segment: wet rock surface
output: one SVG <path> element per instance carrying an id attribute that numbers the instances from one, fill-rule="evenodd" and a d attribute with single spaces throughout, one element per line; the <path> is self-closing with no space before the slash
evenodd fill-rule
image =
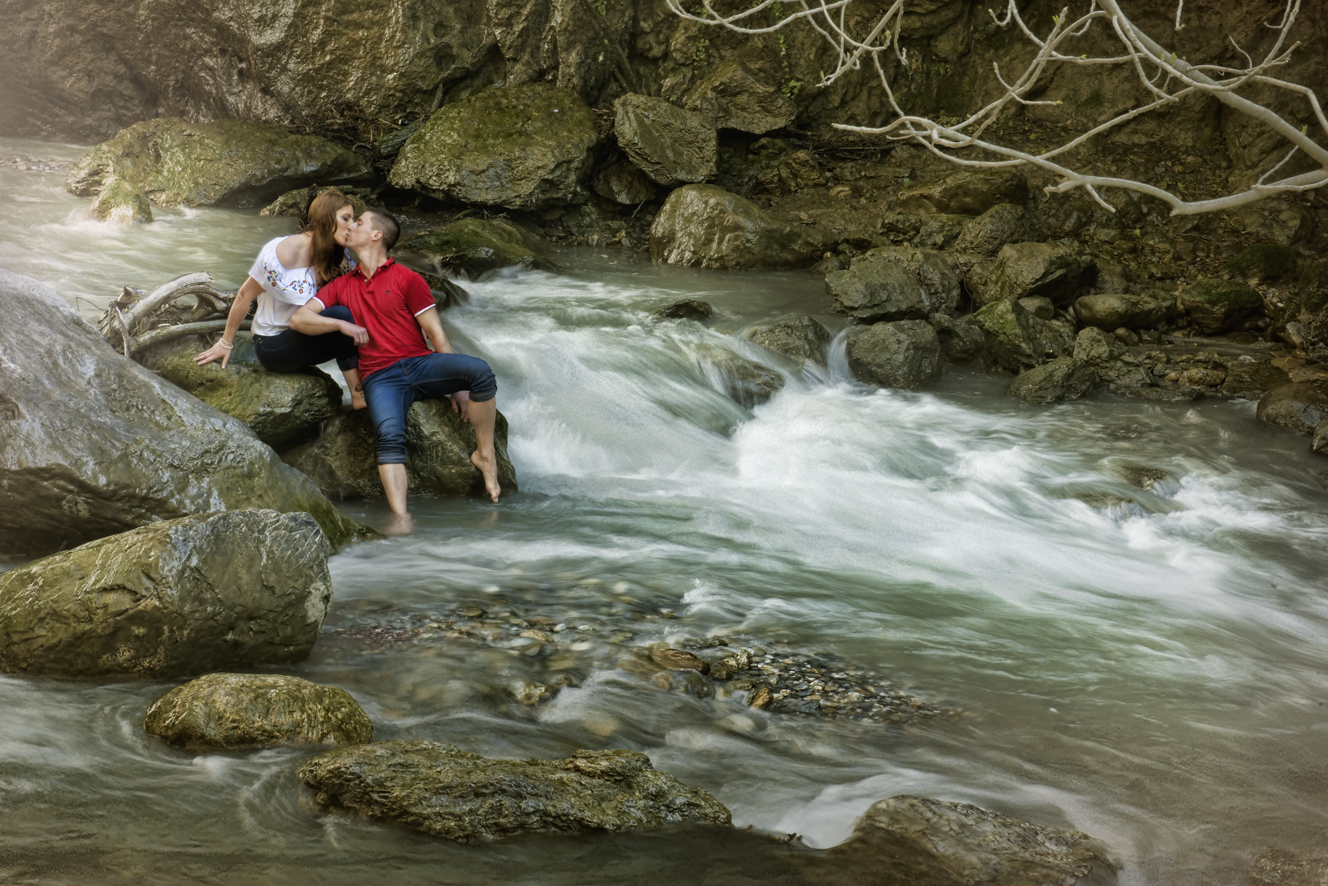
<path id="1" fill-rule="evenodd" d="M 482 475 L 469 458 L 476 447 L 474 429 L 454 412 L 450 402 L 430 400 L 414 403 L 407 414 L 406 430 L 408 494 L 430 493 L 444 495 L 485 495 Z M 381 498 L 385 495 L 377 469 L 376 438 L 366 410 L 339 414 L 327 422 L 320 437 L 283 455 L 285 462 L 310 478 L 328 496 L 339 500 Z M 507 454 L 508 420 L 499 412 L 495 425 L 495 449 L 498 461 L 498 479 L 505 494 L 518 491 L 516 472 Z"/>
<path id="2" fill-rule="evenodd" d="M 1134 295 L 1114 293 L 1100 293 L 1080 297 L 1074 302 L 1075 316 L 1081 326 L 1092 326 L 1109 332 L 1121 327 L 1136 329 L 1156 327 L 1165 321 L 1171 307 L 1158 298 L 1147 295 Z"/>
<path id="3" fill-rule="evenodd" d="M 1002 247 L 992 265 L 970 275 L 967 281 L 979 305 L 1034 296 L 1049 298 L 1056 306 L 1065 306 L 1084 293 L 1096 277 L 1097 269 L 1090 256 L 1077 247 L 1037 242 L 1007 244 Z"/>
<path id="4" fill-rule="evenodd" d="M 1317 426 L 1328 414 L 1328 383 L 1316 382 L 1293 383 L 1271 389 L 1259 400 L 1257 412 L 1259 420 L 1302 434 L 1312 434 Z"/>
<path id="5" fill-rule="evenodd" d="M 306 477 L 289 468 L 239 420 L 219 412 L 116 352 L 53 291 L 31 279 L 0 270 L 0 293 L 12 320 L 0 327 L 0 425 L 0 553 L 35 556 L 159 521 L 226 508 L 260 507 L 312 513 L 336 548 L 358 536 L 364 530 L 343 516 Z"/>
<path id="6" fill-rule="evenodd" d="M 651 313 L 651 318 L 657 320 L 673 320 L 678 319 L 700 321 L 706 320 L 713 316 L 715 312 L 713 307 L 709 303 L 697 300 L 689 299 L 675 302 Z"/>
<path id="7" fill-rule="evenodd" d="M 682 102 L 684 107 L 702 113 L 718 127 L 759 135 L 791 125 L 797 117 L 797 108 L 793 101 L 785 95 L 768 79 L 753 72 L 738 62 L 721 62 L 689 90 Z"/>
<path id="8" fill-rule="evenodd" d="M 283 126 L 226 120 L 195 124 L 178 118 L 163 118 L 134 124 L 87 153 L 66 176 L 66 190 L 77 196 L 96 196 L 115 180 L 141 193 L 156 206 L 261 206 L 287 191 L 313 184 L 360 183 L 372 177 L 368 164 L 352 152 L 322 137 L 292 134 Z"/>
<path id="9" fill-rule="evenodd" d="M 1028 183 L 1020 173 L 1008 170 L 977 172 L 963 171 L 951 174 L 935 184 L 907 191 L 899 196 L 899 209 L 921 213 L 938 213 L 979 216 L 1000 204 L 1020 205 L 1026 202 L 1028 195 Z"/>
<path id="10" fill-rule="evenodd" d="M 1250 878 L 1254 886 L 1321 886 L 1328 881 L 1328 854 L 1318 853 L 1299 853 L 1283 849 L 1269 849 L 1263 851 L 1254 859 L 1250 872 Z"/>
<path id="11" fill-rule="evenodd" d="M 150 199 L 142 191 L 112 175 L 97 196 L 92 208 L 92 215 L 95 219 L 115 224 L 144 223 L 153 221 Z"/>
<path id="12" fill-rule="evenodd" d="M 1081 398 L 1091 393 L 1099 381 L 1098 374 L 1085 362 L 1074 357 L 1060 357 L 1048 363 L 1022 373 L 1013 380 L 1007 388 L 1007 394 L 1030 403 L 1044 404 Z"/>
<path id="13" fill-rule="evenodd" d="M 580 751 L 563 760 L 495 760 L 468 753 L 453 746 L 427 742 L 383 742 L 324 753 L 301 766 L 299 775 L 323 807 L 353 810 L 374 819 L 400 824 L 432 835 L 465 842 L 495 839 L 530 832 L 626 831 L 686 823 L 731 826 L 730 812 L 706 791 L 686 785 L 654 769 L 645 753 L 625 750 Z"/>
<path id="14" fill-rule="evenodd" d="M 817 320 L 809 316 L 802 316 L 770 324 L 759 325 L 748 329 L 745 335 L 748 339 L 758 345 L 786 357 L 800 365 L 809 360 L 821 366 L 826 365 L 826 351 L 832 337 L 829 331 Z"/>
<path id="15" fill-rule="evenodd" d="M 1073 329 L 1068 324 L 1040 319 L 1018 301 L 1002 300 L 987 305 L 973 315 L 971 321 L 985 332 L 988 352 L 995 366 L 1016 373 L 1072 353 L 1074 345 Z"/>
<path id="16" fill-rule="evenodd" d="M 1253 287 L 1238 281 L 1216 280 L 1198 281 L 1180 291 L 1178 298 L 1179 307 L 1201 333 L 1210 335 L 1242 328 L 1261 314 L 1264 308 L 1263 299 Z"/>
<path id="17" fill-rule="evenodd" d="M 205 403 L 243 422 L 264 442 L 279 452 L 284 451 L 318 436 L 323 423 L 339 411 L 343 398 L 342 387 L 316 366 L 299 373 L 271 373 L 259 364 L 250 338 L 239 339 L 238 335 L 226 370 L 217 361 L 200 367 L 193 361 L 199 347 L 189 345 L 178 349 L 162 358 L 155 369 L 161 376 Z"/>
<path id="18" fill-rule="evenodd" d="M 632 162 L 654 182 L 669 187 L 706 181 L 715 178 L 718 153 L 716 132 L 712 118 L 707 114 L 681 109 L 665 99 L 636 94 L 620 97 L 614 104 L 614 124 L 617 143 Z"/>
<path id="19" fill-rule="evenodd" d="M 213 673 L 173 689 L 150 706 L 145 717 L 145 730 L 175 747 L 194 750 L 260 748 L 282 745 L 359 744 L 373 740 L 373 725 L 361 707 L 345 690 L 320 685 L 292 676 Z"/>
<path id="20" fill-rule="evenodd" d="M 651 225 L 650 250 L 654 261 L 716 269 L 775 269 L 796 267 L 808 263 L 810 256 L 809 248 L 800 234 L 750 201 L 712 185 L 691 185 L 675 190 L 667 199 Z"/>
<path id="21" fill-rule="evenodd" d="M 439 271 L 457 271 L 473 276 L 504 267 L 533 268 L 552 271 L 558 269 L 551 258 L 549 245 L 540 238 L 512 222 L 502 219 L 464 218 L 440 227 L 415 232 L 403 238 L 393 252 L 413 263 L 419 263 Z"/>
<path id="22" fill-rule="evenodd" d="M 593 162 L 591 150 L 598 141 L 592 112 L 575 92 L 540 82 L 492 89 L 441 108 L 403 145 L 388 178 L 394 187 L 416 190 L 444 200 L 517 209 L 538 209 L 576 201 L 583 198 Z"/>
<path id="23" fill-rule="evenodd" d="M 332 595 L 326 538 L 310 515 L 247 509 L 160 522 L 50 556 L 0 576 L 0 671 L 67 676 L 124 675 L 151 677 L 186 676 L 222 668 L 303 660 L 317 639 Z"/>
<path id="24" fill-rule="evenodd" d="M 939 338 L 930 325 L 921 320 L 903 320 L 898 322 L 879 323 L 864 329 L 856 328 L 850 331 L 847 346 L 849 368 L 858 380 L 890 388 L 917 389 L 941 373 Z"/>

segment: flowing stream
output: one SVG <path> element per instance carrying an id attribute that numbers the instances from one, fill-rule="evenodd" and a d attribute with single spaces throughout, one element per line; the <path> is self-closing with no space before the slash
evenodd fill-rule
<path id="1" fill-rule="evenodd" d="M 506 273 L 467 285 L 473 299 L 443 316 L 457 343 L 494 364 L 522 491 L 499 504 L 416 497 L 414 536 L 359 545 L 333 558 L 333 609 L 311 658 L 286 672 L 346 688 L 366 707 L 381 739 L 434 739 L 490 756 L 562 757 L 579 748 L 637 748 L 678 779 L 708 789 L 732 810 L 735 824 L 834 846 L 874 800 L 907 793 L 965 802 L 1101 838 L 1122 865 L 1121 883 L 1172 886 L 1241 882 L 1260 849 L 1320 850 L 1328 827 L 1328 559 L 1323 462 L 1303 439 L 1259 424 L 1252 403 L 1153 404 L 1108 397 L 1037 408 L 1003 397 L 1004 379 L 955 370 L 922 394 L 869 389 L 848 378 L 840 343 L 825 371 L 784 368 L 785 390 L 751 412 L 732 403 L 707 358 L 717 347 L 776 364 L 739 334 L 749 324 L 810 312 L 837 329 L 819 279 L 809 274 L 710 273 L 662 267 L 618 250 L 563 252 L 564 273 Z M 0 702 L 0 879 L 7 882 L 432 883 L 766 882 L 783 876 L 764 839 L 742 831 L 517 840 L 469 848 L 357 819 L 316 815 L 295 774 L 308 750 L 196 755 L 174 751 L 142 731 L 144 710 L 173 684 L 1 678 Z M 19 168 L 7 160 L 21 155 L 69 164 L 80 148 L 0 139 L 0 194 L 8 210 L 0 266 L 45 280 L 91 317 L 126 284 L 149 288 L 181 273 L 209 269 L 223 285 L 239 284 L 259 246 L 293 222 L 226 210 L 158 210 L 155 224 L 118 228 L 86 220 L 90 203 L 62 193 L 63 172 Z M 950 714 L 901 725 L 749 710 L 740 691 L 726 698 L 659 686 L 631 663 L 632 649 L 661 641 L 699 646 L 716 639 L 873 673 Z M 712 323 L 649 320 L 649 312 L 680 298 L 703 298 L 719 310 Z M 1172 477 L 1143 492 L 1112 471 L 1125 461 L 1161 469 Z M 521 621 L 545 625 L 557 648 L 508 640 L 498 628 Z M 567 687 L 537 707 L 516 702 L 509 688 L 521 680 Z M 445 621 L 469 616 L 491 640 L 450 636 Z M 347 514 L 374 523 L 386 514 L 381 503 L 346 503 Z"/>

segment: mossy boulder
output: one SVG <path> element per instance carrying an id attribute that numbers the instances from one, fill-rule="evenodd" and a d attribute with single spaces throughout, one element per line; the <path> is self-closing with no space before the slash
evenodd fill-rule
<path id="1" fill-rule="evenodd" d="M 878 292 L 877 299 L 888 296 L 887 302 L 907 306 L 901 310 L 888 308 L 879 319 L 922 319 L 933 313 L 953 314 L 963 293 L 959 271 L 952 257 L 940 251 L 912 246 L 888 246 L 873 249 L 854 261 L 848 270 L 843 285 L 851 285 L 853 272 L 863 269 L 864 284 L 874 274 L 883 273 L 872 269 L 893 266 L 903 271 L 906 276 L 901 278 L 893 274 L 882 279 L 895 279 L 897 283 Z M 855 300 L 869 299 L 872 286 L 868 283 Z M 827 276 L 827 290 L 831 291 L 831 282 Z"/>
<path id="2" fill-rule="evenodd" d="M 450 402 L 427 400 L 414 403 L 407 415 L 406 433 L 408 489 L 409 494 L 485 495 L 482 475 L 468 458 L 476 447 L 473 427 L 453 411 Z M 328 496 L 338 500 L 383 498 L 384 494 L 377 468 L 375 433 L 366 410 L 340 414 L 326 424 L 322 436 L 285 454 L 284 461 L 312 479 Z M 498 461 L 498 478 L 505 494 L 517 491 L 517 476 L 507 454 L 508 420 L 499 412 L 495 427 L 495 448 Z"/>
<path id="3" fill-rule="evenodd" d="M 0 461 L 0 553 L 33 557 L 159 521 L 219 510 L 258 507 L 287 512 L 306 511 L 314 515 L 335 548 L 368 531 L 340 514 L 308 478 L 288 467 L 240 421 L 209 406 L 112 349 L 59 295 L 36 281 L 0 269 L 0 301 L 11 314 L 0 329 Z"/>
<path id="4" fill-rule="evenodd" d="M 1199 332 L 1210 335 L 1242 329 L 1264 312 L 1264 302 L 1257 290 L 1244 282 L 1223 280 L 1200 280 L 1181 290 L 1178 301 L 1180 307 Z"/>
<path id="5" fill-rule="evenodd" d="M 219 361 L 199 367 L 193 359 L 198 349 L 192 346 L 177 349 L 162 358 L 155 369 L 161 376 L 211 406 L 244 422 L 261 440 L 280 452 L 316 437 L 323 423 L 339 411 L 343 400 L 343 390 L 333 379 L 315 366 L 299 373 L 274 373 L 263 368 L 254 354 L 252 339 L 237 337 L 227 368 L 223 370 Z"/>
<path id="6" fill-rule="evenodd" d="M 1226 377 L 1221 387 L 1221 394 L 1225 397 L 1235 399 L 1258 400 L 1271 390 L 1290 383 L 1291 379 L 1288 373 L 1267 360 L 1254 360 L 1244 361 L 1238 360 L 1226 365 Z"/>
<path id="7" fill-rule="evenodd" d="M 1015 242 L 1026 242 L 1033 239 L 1037 231 L 1023 206 L 1009 203 L 999 203 L 976 218 L 965 220 L 954 245 L 955 252 L 994 256 L 1002 247 Z"/>
<path id="8" fill-rule="evenodd" d="M 1110 332 L 1122 327 L 1129 329 L 1140 329 L 1157 327 L 1164 322 L 1171 308 L 1169 304 L 1153 296 L 1116 293 L 1100 293 L 1080 297 L 1074 302 L 1075 316 L 1081 326 L 1091 326 Z"/>
<path id="9" fill-rule="evenodd" d="M 352 810 L 373 819 L 399 824 L 431 835 L 468 843 L 532 832 L 632 831 L 685 823 L 731 826 L 730 812 L 706 791 L 688 786 L 653 768 L 646 754 L 625 750 L 579 751 L 564 760 L 498 760 L 484 758 L 449 745 L 421 742 L 382 742 L 326 752 L 303 764 L 298 773 L 323 807 Z"/>
<path id="10" fill-rule="evenodd" d="M 322 686 L 293 676 L 256 674 L 212 673 L 173 689 L 150 705 L 145 717 L 145 730 L 173 746 L 189 750 L 259 748 L 286 745 L 330 745 L 361 744 L 373 740 L 373 724 L 360 706 L 344 689 Z"/>
<path id="11" fill-rule="evenodd" d="M 1328 415 L 1328 384 L 1311 382 L 1292 383 L 1271 389 L 1258 402 L 1257 415 L 1260 420 L 1305 435 L 1312 434 L 1317 425 Z"/>
<path id="12" fill-rule="evenodd" d="M 1086 291 L 1096 278 L 1097 270 L 1093 258 L 1074 246 L 1034 242 L 1008 244 L 1002 247 L 991 265 L 974 269 L 967 281 L 977 303 L 983 305 L 1005 300 L 1015 300 L 1033 296 L 1047 297 L 1058 307 L 1067 306 Z"/>
<path id="13" fill-rule="evenodd" d="M 850 329 L 847 345 L 847 357 L 850 370 L 858 380 L 883 387 L 914 390 L 921 387 L 928 381 L 940 375 L 940 345 L 937 335 L 930 325 L 920 319 L 875 324 L 869 327 Z"/>
<path id="14" fill-rule="evenodd" d="M 67 676 L 130 675 L 153 677 L 187 676 L 223 668 L 298 661 L 306 657 L 316 641 L 332 595 L 327 540 L 311 515 L 247 509 L 167 520 L 79 546 L 0 575 L 0 671 Z"/>
<path id="15" fill-rule="evenodd" d="M 176 118 L 163 118 L 134 124 L 88 152 L 66 176 L 66 190 L 77 196 L 97 196 L 115 179 L 143 193 L 156 206 L 262 206 L 284 192 L 318 182 L 328 184 L 368 182 L 373 178 L 368 164 L 356 154 L 322 137 L 292 134 L 285 126 L 229 120 L 195 123 Z"/>
<path id="16" fill-rule="evenodd" d="M 402 147 L 388 180 L 396 188 L 417 190 L 442 200 L 526 210 L 562 205 L 582 199 L 590 172 L 597 138 L 594 114 L 575 92 L 545 83 L 530 83 L 487 90 L 439 109 Z"/>
<path id="17" fill-rule="evenodd" d="M 1295 272 L 1300 256 L 1294 248 L 1280 244 L 1254 244 L 1246 248 L 1226 263 L 1226 268 L 1244 279 L 1268 280 L 1288 277 Z"/>
<path id="18" fill-rule="evenodd" d="M 259 215 L 265 217 L 302 217 L 313 200 L 318 196 L 332 189 L 332 185 L 313 185 L 288 191 L 279 196 L 260 211 Z M 356 217 L 363 213 L 371 196 L 371 189 L 346 186 L 336 187 L 351 203 Z"/>
<path id="19" fill-rule="evenodd" d="M 901 794 L 873 804 L 856 824 L 852 837 L 827 851 L 822 858 L 802 860 L 801 865 L 838 874 L 834 882 L 924 884 L 928 886 L 1067 886 L 1078 883 L 1106 884 L 1115 881 L 1114 866 L 1103 843 L 1081 832 L 1039 825 L 969 805 Z"/>
<path id="20" fill-rule="evenodd" d="M 682 109 L 661 98 L 629 93 L 619 98 L 614 104 L 616 138 L 620 147 L 633 163 L 653 181 L 668 187 L 701 182 L 714 178 L 717 173 L 718 143 L 714 121 L 706 114 Z"/>
<path id="21" fill-rule="evenodd" d="M 637 205 L 655 198 L 658 188 L 652 180 L 633 164 L 622 159 L 604 167 L 595 175 L 592 187 L 598 195 L 621 205 Z"/>
<path id="22" fill-rule="evenodd" d="M 92 215 L 97 220 L 120 224 L 139 222 L 153 222 L 150 200 L 142 191 L 114 176 L 110 176 L 97 198 L 92 209 Z"/>
<path id="23" fill-rule="evenodd" d="M 536 268 L 543 270 L 557 270 L 550 256 L 550 247 L 545 241 L 521 227 L 504 219 L 463 218 L 441 227 L 420 231 L 403 238 L 394 250 L 394 254 L 421 261 L 428 266 L 475 275 L 506 267 Z"/>
<path id="24" fill-rule="evenodd" d="M 747 339 L 764 348 L 787 358 L 800 366 L 807 360 L 821 366 L 826 366 L 826 352 L 832 337 L 828 329 L 813 317 L 801 316 L 769 324 L 761 324 L 748 329 L 744 335 Z"/>
<path id="25" fill-rule="evenodd" d="M 1074 342 L 1073 357 L 1089 366 L 1101 379 L 1110 383 L 1116 388 L 1126 388 L 1133 389 L 1155 385 L 1155 380 L 1139 360 L 1114 336 L 1096 327 L 1086 327 L 1080 331 Z"/>
<path id="26" fill-rule="evenodd" d="M 737 61 L 720 62 L 710 70 L 687 92 L 682 102 L 685 108 L 702 113 L 718 127 L 759 135 L 792 125 L 797 116 L 797 108 L 793 101 L 785 95 L 767 78 L 757 76 Z"/>
<path id="27" fill-rule="evenodd" d="M 811 264 L 813 246 L 797 231 L 767 213 L 751 201 L 713 185 L 688 185 L 672 192 L 655 218 L 650 231 L 651 256 L 654 261 L 716 269 L 787 269 Z"/>
<path id="28" fill-rule="evenodd" d="M 989 304 L 971 316 L 971 322 L 983 330 L 991 359 L 996 366 L 1016 373 L 1059 357 L 1071 355 L 1074 344 L 1073 331 L 1057 321 L 1049 321 L 1038 318 L 1018 301 L 1003 300 Z"/>
<path id="29" fill-rule="evenodd" d="M 1048 363 L 1023 372 L 1010 382 L 1006 390 L 1006 394 L 1030 403 L 1043 404 L 1081 398 L 1091 393 L 1099 381 L 1098 374 L 1084 361 L 1069 356 L 1058 358 Z"/>
<path id="30" fill-rule="evenodd" d="M 925 318 L 930 312 L 925 293 L 915 277 L 904 268 L 896 264 L 876 261 L 863 261 L 855 264 L 848 269 L 832 272 L 825 277 L 825 290 L 832 300 L 831 311 L 851 317 L 856 322 L 869 324 L 884 321 Z"/>

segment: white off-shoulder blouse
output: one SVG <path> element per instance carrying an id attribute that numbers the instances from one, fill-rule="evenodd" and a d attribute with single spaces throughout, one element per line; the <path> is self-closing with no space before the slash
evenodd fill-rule
<path id="1" fill-rule="evenodd" d="M 318 292 L 315 269 L 311 267 L 288 269 L 277 258 L 277 247 L 286 237 L 277 237 L 263 246 L 248 274 L 263 288 L 257 299 L 257 308 L 252 324 L 253 335 L 270 336 L 288 330 L 292 314 Z M 348 254 L 339 271 L 344 273 L 357 267 L 355 261 Z"/>

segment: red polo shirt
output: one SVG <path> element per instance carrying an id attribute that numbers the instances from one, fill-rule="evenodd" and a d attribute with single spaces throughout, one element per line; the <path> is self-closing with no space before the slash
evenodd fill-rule
<path id="1" fill-rule="evenodd" d="M 336 278 L 322 287 L 314 297 L 324 308 L 341 305 L 350 309 L 355 323 L 368 329 L 369 341 L 358 349 L 361 380 L 403 359 L 432 353 L 415 316 L 436 305 L 430 290 L 421 275 L 389 259 L 366 280 L 362 268 Z"/>

